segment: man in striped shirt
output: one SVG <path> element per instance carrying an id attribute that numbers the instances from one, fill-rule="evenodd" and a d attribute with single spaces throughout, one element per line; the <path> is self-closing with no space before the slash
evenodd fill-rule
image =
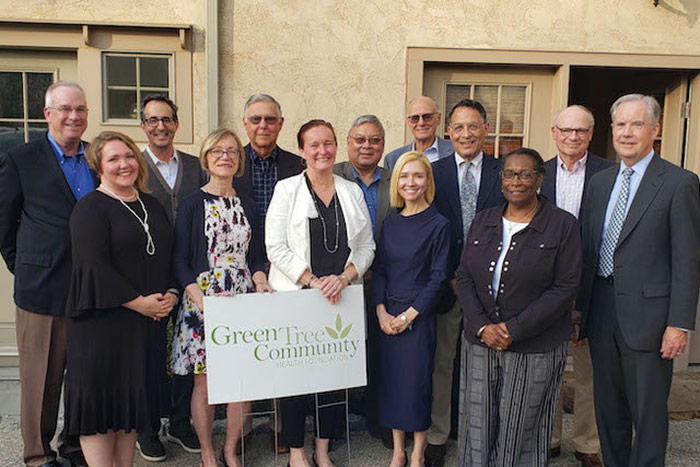
<path id="1" fill-rule="evenodd" d="M 572 105 L 562 110 L 555 115 L 551 131 L 559 153 L 546 163 L 546 172 L 542 187 L 542 194 L 559 207 L 569 212 L 578 218 L 587 184 L 593 174 L 612 165 L 612 162 L 588 152 L 594 128 L 594 116 L 588 109 L 579 105 Z M 575 383 L 573 442 L 577 459 L 581 460 L 583 467 L 603 466 L 598 457 L 600 447 L 594 414 L 591 358 L 587 341 L 577 339 L 580 313 L 574 312 L 575 333 L 571 338 Z M 560 396 L 552 440 L 552 458 L 560 455 L 561 433 L 562 397 Z"/>

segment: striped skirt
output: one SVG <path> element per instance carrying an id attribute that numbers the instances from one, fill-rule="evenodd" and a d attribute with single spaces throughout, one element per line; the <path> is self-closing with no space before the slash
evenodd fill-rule
<path id="1" fill-rule="evenodd" d="M 567 354 L 566 341 L 551 351 L 544 353 L 521 353 L 495 350 L 471 343 L 463 339 L 460 388 L 458 455 L 458 467 L 545 467 L 548 462 L 555 411 L 560 391 Z"/>

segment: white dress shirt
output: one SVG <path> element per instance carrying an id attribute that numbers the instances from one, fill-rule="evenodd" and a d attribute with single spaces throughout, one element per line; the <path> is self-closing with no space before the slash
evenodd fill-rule
<path id="1" fill-rule="evenodd" d="M 460 193 L 463 188 L 464 180 L 462 176 L 462 164 L 467 164 L 472 161 L 472 165 L 468 168 L 474 177 L 476 184 L 476 189 L 477 195 L 479 192 L 482 168 L 483 164 L 483 150 L 471 161 L 467 161 L 463 158 L 456 152 L 454 153 L 455 161 L 457 165 L 458 180 L 460 189 Z"/>
<path id="2" fill-rule="evenodd" d="M 584 156 L 575 163 L 573 171 L 570 171 L 559 155 L 557 155 L 556 194 L 556 201 L 557 207 L 565 210 L 578 218 L 581 204 L 585 180 L 586 164 L 588 155 L 587 151 Z"/>

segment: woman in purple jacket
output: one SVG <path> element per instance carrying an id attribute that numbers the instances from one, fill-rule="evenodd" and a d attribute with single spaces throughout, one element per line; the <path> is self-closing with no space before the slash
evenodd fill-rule
<path id="1" fill-rule="evenodd" d="M 566 343 L 571 331 L 571 313 L 580 278 L 581 262 L 580 229 L 576 218 L 537 195 L 545 172 L 542 157 L 532 149 L 523 148 L 506 155 L 501 175 L 505 204 L 479 213 L 471 225 L 457 274 L 457 293 L 464 312 L 464 342 L 462 360 L 462 383 L 460 389 L 460 423 L 458 457 L 460 466 L 516 465 L 547 466 L 554 415 L 566 359 Z"/>

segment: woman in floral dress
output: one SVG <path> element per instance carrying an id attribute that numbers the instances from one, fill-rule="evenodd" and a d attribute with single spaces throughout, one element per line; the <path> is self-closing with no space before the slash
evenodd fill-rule
<path id="1" fill-rule="evenodd" d="M 184 199 L 178 210 L 173 258 L 173 267 L 177 281 L 186 291 L 179 312 L 172 352 L 171 368 L 174 374 L 196 374 L 191 406 L 192 417 L 202 449 L 201 458 L 203 467 L 216 466 L 217 461 L 212 444 L 214 406 L 208 404 L 207 389 L 203 305 L 203 296 L 230 295 L 252 292 L 266 292 L 271 290 L 264 269 L 264 258 L 261 234 L 257 232 L 256 211 L 253 200 L 239 198 L 232 186 L 233 177 L 243 174 L 244 162 L 241 142 L 235 133 L 226 129 L 219 129 L 211 133 L 203 142 L 199 157 L 203 168 L 209 172 L 211 180 L 198 191 Z M 235 454 L 235 447 L 241 433 L 242 412 L 248 412 L 247 403 L 234 403 L 227 406 L 227 435 L 220 459 L 224 465 L 241 466 L 240 461 Z"/>

